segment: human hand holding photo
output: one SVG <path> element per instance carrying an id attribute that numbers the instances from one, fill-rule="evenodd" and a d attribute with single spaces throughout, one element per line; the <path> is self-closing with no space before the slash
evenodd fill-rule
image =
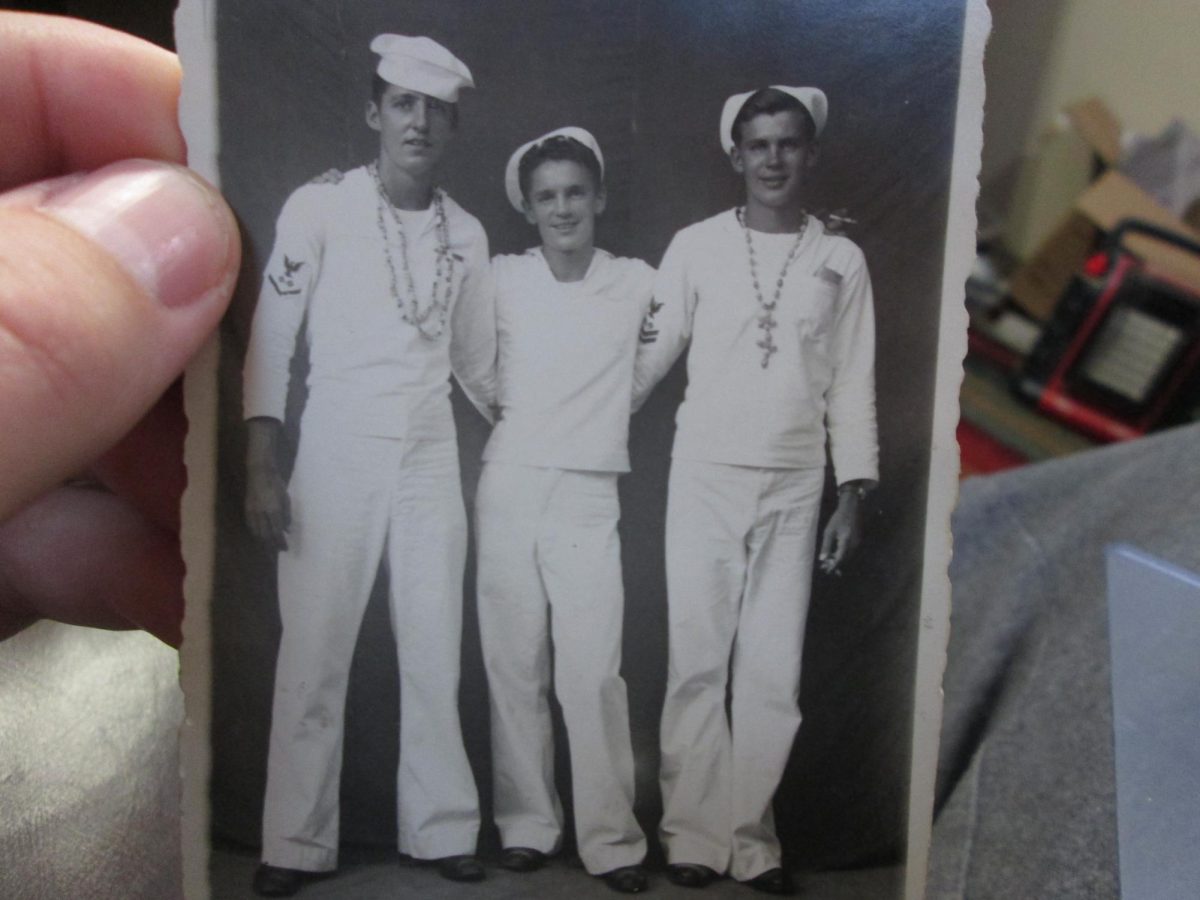
<path id="1" fill-rule="evenodd" d="M 241 255 L 236 221 L 216 190 L 182 167 L 187 154 L 177 120 L 181 68 L 175 55 L 133 37 L 82 22 L 39 15 L 0 13 L 0 191 L 0 639 L 41 618 L 104 628 L 143 628 L 176 647 L 181 639 L 183 564 L 178 550 L 179 498 L 186 480 L 182 451 L 186 425 L 177 378 L 216 326 L 232 293 Z"/>

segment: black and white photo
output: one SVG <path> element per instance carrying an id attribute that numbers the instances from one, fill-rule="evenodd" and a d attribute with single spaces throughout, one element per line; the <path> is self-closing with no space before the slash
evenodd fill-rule
<path id="1" fill-rule="evenodd" d="M 185 856 L 189 896 L 558 896 L 574 894 L 917 896 L 925 862 L 947 607 L 948 518 L 957 466 L 951 447 L 965 326 L 958 301 L 971 253 L 984 9 L 972 0 L 882 1 L 863 11 L 828 0 L 716 0 L 292 2 L 189 0 L 180 14 L 185 126 L 199 169 L 217 181 L 241 220 L 245 250 L 241 281 L 208 368 L 190 373 L 191 550 L 184 664 L 189 706 L 187 815 L 210 849 Z"/>

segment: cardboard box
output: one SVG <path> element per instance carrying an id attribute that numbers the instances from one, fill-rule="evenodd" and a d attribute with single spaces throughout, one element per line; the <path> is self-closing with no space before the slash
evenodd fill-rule
<path id="1" fill-rule="evenodd" d="M 1024 263 L 1011 278 L 1010 291 L 1015 303 L 1036 320 L 1047 321 L 1068 284 L 1102 236 L 1124 218 L 1140 218 L 1200 242 L 1200 234 L 1164 208 L 1127 178 L 1111 168 L 1077 195 L 1073 205 L 1024 257 Z M 1110 166 L 1120 158 L 1120 129 L 1116 120 L 1100 100 L 1091 99 L 1070 107 L 1066 112 L 1077 140 L 1082 141 L 1102 164 Z M 1194 255 L 1139 235 L 1129 240 L 1128 246 L 1157 271 L 1200 293 L 1200 263 Z M 1068 179 L 1072 172 L 1062 172 Z"/>
<path id="2" fill-rule="evenodd" d="M 1121 128 L 1118 120 L 1099 98 L 1090 98 L 1068 107 L 1065 111 L 1068 119 L 1076 131 L 1106 166 L 1114 166 L 1121 159 Z"/>

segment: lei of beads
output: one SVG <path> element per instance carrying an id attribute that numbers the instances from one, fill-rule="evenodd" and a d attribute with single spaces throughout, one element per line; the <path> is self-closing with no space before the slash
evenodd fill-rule
<path id="1" fill-rule="evenodd" d="M 454 279 L 454 259 L 449 249 L 449 231 L 442 190 L 434 189 L 433 200 L 437 245 L 434 277 L 428 305 L 422 310 L 411 271 L 406 234 L 398 212 L 386 193 L 375 162 L 368 167 L 378 192 L 377 220 L 382 238 L 389 275 L 391 296 L 395 299 L 403 320 L 416 328 L 421 337 L 431 341 L 439 338 L 444 331 L 451 302 Z M 399 240 L 401 263 L 406 291 L 402 297 L 399 287 L 399 278 L 385 219 L 385 209 L 389 211 Z M 431 327 L 426 326 L 436 313 L 436 323 Z"/>
<path id="2" fill-rule="evenodd" d="M 757 326 L 763 333 L 763 338 L 756 342 L 757 346 L 763 349 L 762 368 L 768 368 L 771 357 L 778 349 L 773 337 L 773 330 L 778 323 L 773 314 L 779 301 L 787 272 L 797 253 L 807 228 L 808 220 L 806 215 L 782 266 L 776 284 L 774 294 L 770 303 L 765 300 L 759 284 L 755 254 L 751 234 L 744 217 L 744 208 L 739 207 L 736 211 L 736 216 L 745 236 L 748 254 L 751 278 L 758 303 L 762 312 L 758 317 Z"/>

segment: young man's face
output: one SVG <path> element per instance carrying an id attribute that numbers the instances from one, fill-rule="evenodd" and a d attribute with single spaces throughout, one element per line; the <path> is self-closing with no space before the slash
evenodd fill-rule
<path id="1" fill-rule="evenodd" d="M 584 165 L 570 160 L 546 160 L 531 173 L 528 195 L 525 199 L 525 214 L 528 221 L 537 226 L 543 246 L 564 254 L 592 248 L 594 241 L 595 220 L 605 207 L 605 195 L 594 182 L 592 175 Z"/>
<path id="2" fill-rule="evenodd" d="M 380 133 L 381 158 L 411 175 L 423 175 L 432 170 L 443 154 L 455 130 L 454 110 L 451 104 L 431 96 L 389 84 L 378 102 L 373 100 L 368 103 L 366 117 L 369 126 Z"/>
<path id="3" fill-rule="evenodd" d="M 740 142 L 731 150 L 731 161 L 735 170 L 743 177 L 747 193 L 747 202 L 778 209 L 801 203 L 806 172 L 817 160 L 817 144 L 809 140 L 803 113 L 794 109 L 774 114 L 761 114 L 743 123 Z"/>

